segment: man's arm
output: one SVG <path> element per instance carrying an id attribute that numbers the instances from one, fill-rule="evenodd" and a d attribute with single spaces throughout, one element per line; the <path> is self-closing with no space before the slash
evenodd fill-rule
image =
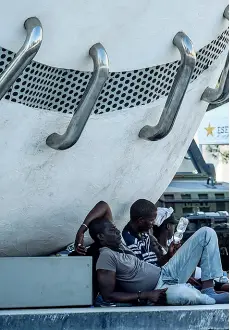
<path id="1" fill-rule="evenodd" d="M 112 271 L 100 269 L 98 270 L 97 271 L 97 277 L 99 285 L 101 295 L 105 301 L 120 302 L 126 302 L 137 301 L 138 299 L 138 293 L 115 292 L 116 278 L 116 273 Z"/>
<path id="2" fill-rule="evenodd" d="M 163 255 L 163 256 L 159 258 L 157 262 L 160 267 L 164 266 L 169 260 L 170 258 L 168 254 L 167 254 Z"/>
<path id="3" fill-rule="evenodd" d="M 75 242 L 75 250 L 77 250 L 79 254 L 84 255 L 84 247 L 82 247 L 84 238 L 84 234 L 87 230 L 87 228 L 89 225 L 94 219 L 103 217 L 111 221 L 112 221 L 112 214 L 111 210 L 109 206 L 106 202 L 102 201 L 100 201 L 100 202 L 96 204 L 86 217 L 83 223 L 80 227 L 76 235 Z"/>
<path id="4" fill-rule="evenodd" d="M 153 303 L 160 303 L 165 304 L 166 300 L 166 290 L 168 289 L 149 291 L 151 292 L 141 292 L 140 294 L 136 293 L 118 292 L 115 291 L 116 279 L 116 272 L 111 271 L 107 270 L 99 269 L 97 271 L 97 277 L 99 285 L 101 295 L 105 301 L 120 302 L 129 302 L 136 301 L 139 299 L 138 298 L 142 300 L 149 300 Z"/>
<path id="5" fill-rule="evenodd" d="M 130 239 L 126 240 L 124 239 L 128 248 L 130 248 L 135 254 L 139 259 L 144 261 L 159 265 L 160 267 L 164 265 L 168 262 L 170 258 L 169 253 L 163 255 L 163 252 L 161 247 L 159 243 L 155 240 L 154 241 L 150 235 L 149 234 L 150 242 L 150 249 L 148 253 L 143 249 L 143 245 L 142 241 L 138 241 L 137 238 L 133 237 L 133 241 L 131 241 L 132 234 L 129 238 Z"/>
<path id="6" fill-rule="evenodd" d="M 157 263 L 160 267 L 164 265 L 169 261 L 169 257 L 168 254 L 163 255 L 163 250 L 161 246 L 158 242 L 156 238 L 153 235 L 149 234 L 150 242 L 150 250 L 155 253 L 155 254 L 157 258 Z"/>
<path id="7" fill-rule="evenodd" d="M 174 255 L 181 246 L 181 244 L 176 244 L 173 242 L 172 242 L 169 247 L 167 254 L 163 255 L 162 257 L 158 259 L 158 262 L 159 266 L 162 266 L 166 264 Z"/>
<path id="8" fill-rule="evenodd" d="M 99 218 L 103 217 L 111 221 L 112 221 L 112 214 L 111 210 L 109 206 L 106 202 L 102 201 L 99 201 L 88 214 L 85 219 L 83 223 L 84 224 L 88 226 L 91 222 L 93 220 L 97 218 Z"/>

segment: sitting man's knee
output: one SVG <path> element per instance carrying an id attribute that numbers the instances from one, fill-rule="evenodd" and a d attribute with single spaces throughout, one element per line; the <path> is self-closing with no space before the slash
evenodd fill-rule
<path id="1" fill-rule="evenodd" d="M 211 237 L 215 237 L 217 236 L 215 231 L 211 228 L 206 226 L 203 227 L 198 230 L 198 231 L 200 235 L 204 235 L 204 236 L 206 239 L 210 239 Z"/>

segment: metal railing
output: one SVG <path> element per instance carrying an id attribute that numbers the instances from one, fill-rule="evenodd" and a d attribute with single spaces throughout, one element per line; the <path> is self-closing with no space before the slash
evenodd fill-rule
<path id="1" fill-rule="evenodd" d="M 183 32 L 178 32 L 175 36 L 173 40 L 173 44 L 177 47 L 180 52 L 181 56 L 181 63 L 174 80 L 172 87 L 170 91 L 163 110 L 162 114 L 158 123 L 155 127 L 146 125 L 142 128 L 139 133 L 139 137 L 146 140 L 155 141 L 163 138 L 168 135 L 172 128 L 179 111 L 182 102 L 185 94 L 195 66 L 196 62 L 196 54 L 194 49 L 193 44 L 189 37 Z"/>
<path id="2" fill-rule="evenodd" d="M 218 88 L 213 88 L 207 87 L 201 97 L 201 100 L 205 101 L 212 105 L 216 105 L 219 106 L 225 103 L 229 96 L 229 55 L 228 53 L 224 68 L 221 74 L 219 81 Z"/>
<path id="3" fill-rule="evenodd" d="M 207 102 L 211 105 L 216 106 L 216 107 L 224 104 L 229 97 L 229 53 L 225 62 L 224 68 L 219 79 L 218 87 L 217 88 L 213 88 L 207 87 L 203 93 L 200 99 Z M 229 5 L 228 5 L 225 10 L 223 16 L 225 18 L 229 20 Z"/>
<path id="4" fill-rule="evenodd" d="M 37 53 L 41 45 L 43 32 L 41 23 L 38 18 L 34 17 L 30 17 L 25 21 L 24 26 L 27 32 L 27 36 L 25 41 L 23 45 L 14 58 L 0 75 L 0 100 L 1 100 L 26 67 L 30 64 L 32 60 Z"/>
<path id="5" fill-rule="evenodd" d="M 91 78 L 86 89 L 78 106 L 67 128 L 66 132 L 62 135 L 55 133 L 51 134 L 46 141 L 47 145 L 52 148 L 58 150 L 63 150 L 67 149 L 71 147 L 78 141 L 96 102 L 107 79 L 109 74 L 109 63 L 107 54 L 103 46 L 99 42 L 90 48 L 89 53 L 93 60 L 94 64 L 94 70 Z"/>

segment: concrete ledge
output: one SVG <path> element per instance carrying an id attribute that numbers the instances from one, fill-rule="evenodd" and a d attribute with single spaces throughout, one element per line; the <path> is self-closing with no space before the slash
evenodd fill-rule
<path id="1" fill-rule="evenodd" d="M 0 280 L 0 309 L 23 308 L 40 308 L 38 307 L 48 308 L 54 306 L 58 307 L 81 306 L 90 306 L 92 303 L 92 257 L 39 257 L 5 257 L 0 259 L 0 267 L 1 271 Z"/>
<path id="2" fill-rule="evenodd" d="M 167 329 L 180 330 L 228 330 L 228 305 L 212 305 L 208 306 L 186 306 L 174 307 L 170 306 L 160 307 L 146 307 L 124 308 L 74 308 L 52 309 L 11 310 L 0 310 L 0 330 L 80 330 L 100 330 L 104 329 L 109 330 L 141 330 L 152 329 L 163 330 Z"/>

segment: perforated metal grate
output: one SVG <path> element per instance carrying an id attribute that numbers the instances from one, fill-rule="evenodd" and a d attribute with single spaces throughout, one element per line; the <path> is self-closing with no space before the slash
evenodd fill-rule
<path id="1" fill-rule="evenodd" d="M 14 84 L 5 97 L 13 102 L 21 103 L 31 107 L 44 109 L 66 113 L 73 113 L 77 106 L 83 94 L 91 76 L 91 72 L 84 72 L 66 69 L 55 68 L 33 61 L 24 71 Z M 94 114 L 100 114 L 106 112 L 128 108 L 153 102 L 163 96 L 167 96 L 170 90 L 179 65 L 179 60 L 171 63 L 138 70 L 124 72 L 110 73 L 108 79 L 94 108 Z M 215 40 L 197 52 L 197 63 L 191 81 L 193 81 L 218 58 L 227 46 L 229 37 L 227 29 Z M 0 48 L 0 73 L 15 56 L 13 52 Z"/>

